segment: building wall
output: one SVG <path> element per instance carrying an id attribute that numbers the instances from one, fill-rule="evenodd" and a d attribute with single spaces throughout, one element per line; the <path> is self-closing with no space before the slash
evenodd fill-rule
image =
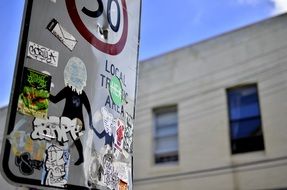
<path id="1" fill-rule="evenodd" d="M 287 187 L 287 102 L 287 15 L 285 14 L 196 44 L 144 61 L 140 63 L 139 87 L 136 111 L 136 121 L 134 137 L 134 169 L 135 175 L 134 186 L 136 190 L 166 189 L 245 189 L 276 188 Z M 232 155 L 230 147 L 229 125 L 226 88 L 257 82 L 259 94 L 265 150 L 256 152 Z M 153 158 L 153 108 L 176 104 L 178 109 L 179 160 L 178 164 L 155 165 Z"/>

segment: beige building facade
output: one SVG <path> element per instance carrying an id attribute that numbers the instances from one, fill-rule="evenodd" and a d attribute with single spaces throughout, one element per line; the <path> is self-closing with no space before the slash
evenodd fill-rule
<path id="1" fill-rule="evenodd" d="M 272 189 L 287 188 L 287 15 L 285 14 L 222 35 L 154 58 L 149 59 L 140 63 L 139 85 L 136 113 L 136 122 L 134 134 L 134 190 L 212 189 Z"/>

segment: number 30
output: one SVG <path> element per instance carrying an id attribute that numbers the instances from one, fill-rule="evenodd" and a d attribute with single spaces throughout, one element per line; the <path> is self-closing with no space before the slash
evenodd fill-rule
<path id="1" fill-rule="evenodd" d="M 107 16 L 108 22 L 111 28 L 114 32 L 117 32 L 119 30 L 120 22 L 120 9 L 119 5 L 118 0 L 108 0 L 107 5 Z M 97 18 L 97 17 L 101 16 L 104 10 L 102 9 L 104 9 L 102 0 L 97 0 L 98 4 L 98 9 L 96 11 L 92 11 L 88 9 L 85 7 L 82 8 L 82 12 L 88 16 L 93 18 Z M 111 7 L 113 1 L 116 5 L 117 9 L 117 21 L 115 25 L 112 23 L 111 16 Z"/>

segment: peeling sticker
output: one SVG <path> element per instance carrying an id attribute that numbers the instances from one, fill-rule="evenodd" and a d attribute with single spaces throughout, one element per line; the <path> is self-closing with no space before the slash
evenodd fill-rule
<path id="1" fill-rule="evenodd" d="M 91 186 L 95 187 L 97 185 L 95 184 L 100 184 L 103 180 L 103 175 L 102 177 L 103 172 L 103 168 L 102 167 L 100 155 L 98 155 L 95 151 L 94 154 L 91 158 L 91 162 L 89 168 L 89 183 L 88 181 L 89 186 Z M 104 185 L 103 183 L 102 185 Z"/>
<path id="2" fill-rule="evenodd" d="M 33 42 L 29 41 L 28 50 L 28 54 L 26 55 L 30 58 L 34 59 L 43 63 L 45 63 L 51 65 L 55 67 L 59 66 L 58 65 L 59 52 L 52 50 L 46 47 L 40 45 Z"/>
<path id="3" fill-rule="evenodd" d="M 32 116 L 34 117 L 45 118 L 47 117 L 49 100 L 48 101 L 50 88 L 51 80 L 51 76 L 45 74 L 25 67 L 24 70 L 23 77 L 22 82 L 23 80 L 21 92 L 19 96 L 18 103 L 18 111 L 23 114 Z"/>
<path id="4" fill-rule="evenodd" d="M 54 139 L 55 139 L 59 142 L 63 143 L 68 141 L 68 136 L 67 134 L 69 133 L 72 139 L 75 140 L 79 139 L 79 137 L 83 135 L 82 128 L 82 121 L 76 118 L 72 120 L 66 117 L 61 117 L 51 116 L 47 119 L 45 119 L 35 118 L 33 122 L 33 131 L 31 134 L 31 138 L 34 140 L 43 140 L 50 141 Z"/>
<path id="5" fill-rule="evenodd" d="M 71 57 L 73 58 L 70 58 L 66 66 L 65 65 L 64 75 L 64 79 L 65 85 L 70 87 L 74 91 L 76 91 L 79 95 L 83 93 L 82 92 L 84 88 L 86 85 L 87 77 L 87 73 L 85 65 L 82 60 L 76 57 Z"/>
<path id="6" fill-rule="evenodd" d="M 68 178 L 68 171 L 70 159 L 70 155 L 68 151 L 61 148 L 55 145 L 51 145 L 47 148 L 46 153 L 46 157 L 44 165 L 45 165 L 44 176 L 42 180 L 42 184 L 48 185 L 50 186 L 63 187 L 67 184 Z"/>
<path id="7" fill-rule="evenodd" d="M 47 29 L 60 41 L 71 51 L 73 50 L 77 42 L 77 41 L 73 35 L 68 32 L 60 25 L 56 19 L 52 19 L 50 23 L 48 24 Z"/>

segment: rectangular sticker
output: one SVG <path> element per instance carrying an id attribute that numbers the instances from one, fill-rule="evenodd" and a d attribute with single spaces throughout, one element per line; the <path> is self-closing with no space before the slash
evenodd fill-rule
<path id="1" fill-rule="evenodd" d="M 50 90 L 51 80 L 51 76 L 48 75 L 25 67 L 24 69 L 22 81 L 22 86 L 20 96 L 19 94 L 18 105 L 17 110 L 21 113 L 27 115 L 40 118 L 47 118 Z"/>
<path id="2" fill-rule="evenodd" d="M 40 45 L 33 42 L 29 41 L 28 50 L 28 54 L 26 55 L 30 58 L 34 59 L 43 63 L 45 63 L 51 65 L 55 67 L 59 66 L 58 65 L 59 52 L 52 50 L 46 47 Z"/>
<path id="3" fill-rule="evenodd" d="M 53 19 L 52 19 L 50 23 L 48 24 L 47 29 L 57 38 L 70 50 L 72 51 L 74 48 L 77 42 L 77 41 L 74 36 L 69 33 L 59 24 L 57 20 Z"/>
<path id="4" fill-rule="evenodd" d="M 69 151 L 64 149 L 63 147 L 59 147 L 53 144 L 52 144 L 47 148 L 46 153 L 46 158 L 44 162 L 44 170 L 43 170 L 41 183 L 45 185 L 57 187 L 66 187 L 66 185 L 68 181 L 68 175 L 70 159 L 70 155 Z"/>

